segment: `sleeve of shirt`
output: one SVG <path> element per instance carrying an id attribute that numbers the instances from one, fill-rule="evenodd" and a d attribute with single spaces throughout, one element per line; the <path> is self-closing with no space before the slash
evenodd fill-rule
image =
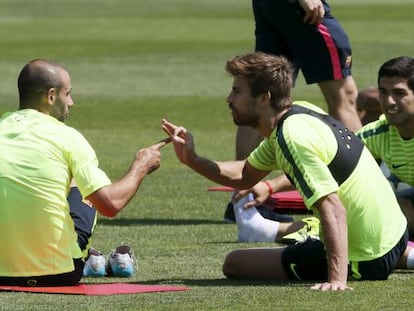
<path id="1" fill-rule="evenodd" d="M 73 129 L 72 128 L 70 135 L 71 139 L 66 140 L 69 142 L 66 153 L 72 175 L 83 197 L 86 197 L 97 190 L 112 183 L 105 172 L 99 168 L 99 162 L 95 152 L 91 146 L 81 133 Z"/>
<path id="2" fill-rule="evenodd" d="M 382 159 L 382 148 L 384 148 L 382 140 L 382 133 L 386 127 L 388 130 L 388 125 L 384 122 L 385 118 L 381 118 L 378 120 L 364 125 L 361 129 L 356 132 L 356 134 L 363 142 L 367 148 L 376 159 Z"/>
<path id="3" fill-rule="evenodd" d="M 269 139 L 264 139 L 258 147 L 251 153 L 247 159 L 250 165 L 259 170 L 268 171 L 274 170 L 278 169 L 275 153 L 275 135 L 273 132 Z"/>
<path id="4" fill-rule="evenodd" d="M 335 155 L 337 150 L 337 143 L 335 137 L 327 125 L 313 117 L 302 115 L 294 115 L 285 121 L 283 129 L 283 133 L 278 141 L 278 148 L 277 157 L 283 170 L 291 179 L 301 194 L 306 205 L 310 208 L 322 197 L 334 192 L 338 191 L 338 185 L 328 167 Z"/>

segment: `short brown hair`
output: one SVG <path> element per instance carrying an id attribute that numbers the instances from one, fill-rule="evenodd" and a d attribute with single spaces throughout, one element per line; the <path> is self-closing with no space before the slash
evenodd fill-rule
<path id="1" fill-rule="evenodd" d="M 290 105 L 290 101 L 291 89 L 293 85 L 293 69 L 291 64 L 285 57 L 272 55 L 260 52 L 256 52 L 234 57 L 226 62 L 225 68 L 227 72 L 234 76 L 246 78 L 251 89 L 251 95 L 256 98 L 258 95 L 270 92 L 271 96 L 271 105 L 275 110 L 279 111 L 284 109 L 287 103 Z"/>

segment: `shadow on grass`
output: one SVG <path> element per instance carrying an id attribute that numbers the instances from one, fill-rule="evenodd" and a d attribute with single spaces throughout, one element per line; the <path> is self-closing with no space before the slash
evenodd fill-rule
<path id="1" fill-rule="evenodd" d="M 129 219 L 124 219 L 120 218 L 112 219 L 103 218 L 98 221 L 100 225 L 113 226 L 124 226 L 147 225 L 166 225 L 171 226 L 194 225 L 202 225 L 207 224 L 205 225 L 218 224 L 226 224 L 222 220 L 200 219 L 167 219 L 153 218 L 133 219 L 127 218 Z"/>
<path id="2" fill-rule="evenodd" d="M 395 275 L 402 274 L 400 275 L 407 274 L 412 275 L 414 274 L 414 270 L 410 269 L 410 270 L 401 269 L 397 269 L 393 271 L 393 274 L 397 274 Z"/>
<path id="3" fill-rule="evenodd" d="M 240 286 L 290 286 L 288 287 L 296 286 L 298 287 L 309 286 L 315 283 L 313 282 L 289 282 L 291 283 L 277 281 L 253 280 L 242 280 L 221 278 L 219 279 L 161 279 L 147 281 L 137 282 L 135 284 L 155 285 L 180 285 L 185 286 L 216 287 L 216 286 L 220 287 L 227 286 L 231 287 Z"/>

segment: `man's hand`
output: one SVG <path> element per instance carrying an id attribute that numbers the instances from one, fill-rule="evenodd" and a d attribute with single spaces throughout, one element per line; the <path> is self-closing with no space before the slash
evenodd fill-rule
<path id="1" fill-rule="evenodd" d="M 305 16 L 303 20 L 304 23 L 313 24 L 317 25 L 320 24 L 325 14 L 325 12 L 323 4 L 321 0 L 298 0 L 299 3 L 303 9 L 305 13 Z"/>
<path id="2" fill-rule="evenodd" d="M 340 282 L 326 282 L 322 283 L 318 283 L 311 287 L 312 290 L 329 291 L 336 291 L 353 290 L 353 288 L 352 287 L 348 287 L 346 283 Z"/>
<path id="3" fill-rule="evenodd" d="M 136 163 L 140 165 L 148 175 L 154 171 L 159 168 L 161 160 L 161 155 L 159 150 L 164 146 L 170 142 L 171 142 L 171 138 L 169 137 L 164 139 L 153 145 L 147 148 L 142 149 L 137 152 L 135 157 L 136 159 Z"/>
<path id="4" fill-rule="evenodd" d="M 187 131 L 187 129 L 181 126 L 177 126 L 163 118 L 162 123 L 162 128 L 167 134 L 171 139 L 173 143 L 176 155 L 179 160 L 183 163 L 188 165 L 193 161 L 196 156 L 195 152 L 194 147 L 193 137 L 191 133 Z"/>
<path id="5" fill-rule="evenodd" d="M 235 192 L 232 199 L 233 203 L 238 201 L 249 193 L 253 193 L 254 197 L 254 200 L 247 202 L 244 206 L 244 208 L 249 208 L 258 206 L 264 203 L 268 197 L 269 196 L 269 192 L 268 187 L 264 182 L 259 182 L 253 187 L 249 189 L 245 190 L 239 190 Z"/>

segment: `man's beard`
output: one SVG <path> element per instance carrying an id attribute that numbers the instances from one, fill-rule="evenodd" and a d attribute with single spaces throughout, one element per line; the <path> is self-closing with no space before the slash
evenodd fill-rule
<path id="1" fill-rule="evenodd" d="M 240 126 L 248 126 L 253 128 L 257 128 L 259 123 L 259 119 L 257 115 L 246 115 L 242 116 L 238 115 L 233 115 L 233 120 L 235 125 Z"/>

